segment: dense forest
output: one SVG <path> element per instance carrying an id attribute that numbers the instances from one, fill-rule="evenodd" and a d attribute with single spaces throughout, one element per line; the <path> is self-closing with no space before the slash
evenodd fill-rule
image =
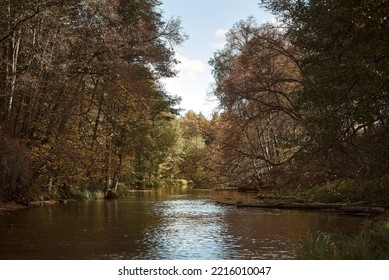
<path id="1" fill-rule="evenodd" d="M 124 174 L 130 174 L 137 178 L 155 172 L 156 165 L 167 158 L 173 137 L 166 130 L 177 113 L 173 108 L 179 100 L 167 94 L 160 82 L 160 78 L 175 76 L 173 68 L 175 64 L 173 47 L 185 39 L 178 19 L 163 20 L 162 11 L 158 10 L 159 1 L 63 1 L 29 0 L 25 1 L 1 1 L 0 103 L 1 153 L 0 175 L 1 195 L 3 200 L 38 198 L 44 195 L 65 195 L 70 191 L 84 186 L 108 189 L 115 189 Z"/>
<path id="2" fill-rule="evenodd" d="M 216 82 L 214 93 L 218 98 L 223 109 L 220 121 L 223 125 L 220 134 L 224 174 L 229 174 L 229 181 L 236 185 L 307 186 L 333 181 L 350 180 L 362 188 L 374 185 L 387 189 L 389 170 L 389 55 L 389 3 L 385 1 L 341 1 L 337 0 L 325 1 L 270 1 L 262 0 L 260 5 L 277 15 L 277 23 L 258 26 L 252 18 L 238 23 L 229 31 L 225 48 L 216 53 L 210 61 Z"/>
<path id="3" fill-rule="evenodd" d="M 252 17 L 235 24 L 227 34 L 227 44 L 209 60 L 214 78 L 213 93 L 220 103 L 219 111 L 210 119 L 190 111 L 180 117 L 178 108 L 179 98 L 167 93 L 160 79 L 175 76 L 174 48 L 186 39 L 178 19 L 165 20 L 158 0 L 110 0 L 104 1 L 58 0 L 6 1 L 0 3 L 0 197 L 3 201 L 40 199 L 54 197 L 70 197 L 83 191 L 118 192 L 118 188 L 155 187 L 179 182 L 200 187 L 235 187 L 247 189 L 312 187 L 332 182 L 337 185 L 344 181 L 360 191 L 361 198 L 372 192 L 378 195 L 389 195 L 389 2 L 382 0 L 323 1 L 317 0 L 261 0 L 259 6 L 277 15 L 277 22 L 259 25 Z"/>

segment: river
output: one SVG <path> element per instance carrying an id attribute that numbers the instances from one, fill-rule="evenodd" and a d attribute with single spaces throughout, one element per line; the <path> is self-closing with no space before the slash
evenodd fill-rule
<path id="1" fill-rule="evenodd" d="M 69 259 L 73 260 L 86 259 L 178 259 L 208 260 L 213 259 L 294 259 L 299 242 L 311 232 L 332 231 L 351 233 L 360 229 L 367 220 L 330 213 L 289 210 L 238 208 L 214 204 L 210 190 L 184 190 L 172 188 L 165 190 L 134 192 L 129 199 L 111 201 L 95 200 L 84 201 L 13 211 L 0 211 L 0 259 Z"/>

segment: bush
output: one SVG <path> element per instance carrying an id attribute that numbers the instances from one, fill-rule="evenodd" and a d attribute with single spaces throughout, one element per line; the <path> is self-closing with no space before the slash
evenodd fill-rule
<path id="1" fill-rule="evenodd" d="M 58 189 L 58 193 L 59 193 L 61 198 L 70 199 L 68 198 L 80 200 L 83 199 L 103 199 L 104 197 L 104 193 L 102 189 L 102 187 L 97 184 L 92 184 L 79 187 L 79 186 L 67 184 Z"/>
<path id="2" fill-rule="evenodd" d="M 384 204 L 388 204 L 389 198 L 389 183 L 387 179 L 381 178 L 383 179 L 373 179 L 361 181 L 355 181 L 350 179 L 327 182 L 326 184 L 314 187 L 307 192 L 307 195 L 314 201 L 327 203 L 342 202 L 349 202 L 366 201 Z"/>
<path id="3" fill-rule="evenodd" d="M 29 161 L 29 155 L 28 150 L 22 142 L 17 139 L 12 138 L 3 132 L 2 132 L 0 126 L 0 200 L 6 201 L 10 201 L 23 199 L 28 187 L 30 178 Z"/>
<path id="4" fill-rule="evenodd" d="M 118 184 L 117 191 L 116 189 L 116 194 L 118 197 L 119 198 L 128 198 L 130 195 L 130 193 L 126 186 L 123 184 Z"/>
<path id="5" fill-rule="evenodd" d="M 340 181 L 336 181 L 328 182 L 324 185 L 312 188 L 308 193 L 312 200 L 314 201 L 326 203 L 345 202 L 358 201 L 364 198 L 363 188 L 352 180 L 344 180 Z"/>
<path id="6" fill-rule="evenodd" d="M 364 195 L 366 200 L 375 201 L 373 202 L 380 203 L 385 205 L 389 205 L 389 180 L 385 178 L 378 178 L 376 179 L 372 179 L 363 181 L 362 183 Z"/>

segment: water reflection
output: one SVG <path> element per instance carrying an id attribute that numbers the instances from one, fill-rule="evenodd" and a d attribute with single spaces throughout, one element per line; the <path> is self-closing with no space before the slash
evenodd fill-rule
<path id="1" fill-rule="evenodd" d="M 364 220 L 341 216 L 334 213 L 328 213 L 278 210 L 248 209 L 221 206 L 214 204 L 208 191 L 199 191 L 175 189 L 163 191 L 135 192 L 130 199 L 114 201 L 88 201 L 9 212 L 0 212 L 0 259 L 7 259 L 285 259 L 294 258 L 297 242 L 309 232 L 338 230 L 344 232 L 353 232 L 361 227 Z"/>
<path id="2" fill-rule="evenodd" d="M 228 253 L 231 248 L 227 242 L 225 232 L 226 232 L 224 220 L 225 212 L 222 207 L 212 204 L 207 201 L 195 199 L 191 200 L 184 199 L 160 202 L 155 205 L 154 211 L 163 218 L 161 223 L 150 229 L 142 242 L 149 243 L 152 247 L 140 258 L 169 259 L 223 259 L 228 257 Z"/>

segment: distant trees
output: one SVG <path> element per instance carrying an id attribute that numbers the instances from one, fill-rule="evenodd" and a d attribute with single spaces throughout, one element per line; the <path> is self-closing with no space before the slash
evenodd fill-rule
<path id="1" fill-rule="evenodd" d="M 185 37 L 181 32 L 179 20 L 173 19 L 165 22 L 159 9 L 159 1 L 150 0 L 134 1 L 49 1 L 37 0 L 17 2 L 3 1 L 0 5 L 1 16 L 0 29 L 0 125 L 14 138 L 28 149 L 31 174 L 28 184 L 36 192 L 56 192 L 64 185 L 78 186 L 93 183 L 104 184 L 106 190 L 115 189 L 126 165 L 134 166 L 146 157 L 140 154 L 140 143 L 145 144 L 150 137 L 159 143 L 158 137 L 153 137 L 158 126 L 169 121 L 176 112 L 173 108 L 179 100 L 166 94 L 159 81 L 160 77 L 170 77 L 176 74 L 172 67 L 175 63 L 173 46 L 182 42 Z"/>
<path id="2" fill-rule="evenodd" d="M 180 159 L 178 162 L 178 172 L 177 176 L 192 181 L 196 187 L 211 187 L 220 184 L 219 175 L 216 167 L 219 161 L 219 150 L 215 141 L 219 122 L 219 116 L 216 114 L 209 120 L 202 115 L 189 110 L 186 115 L 178 119 L 178 124 L 180 136 L 179 141 Z"/>

